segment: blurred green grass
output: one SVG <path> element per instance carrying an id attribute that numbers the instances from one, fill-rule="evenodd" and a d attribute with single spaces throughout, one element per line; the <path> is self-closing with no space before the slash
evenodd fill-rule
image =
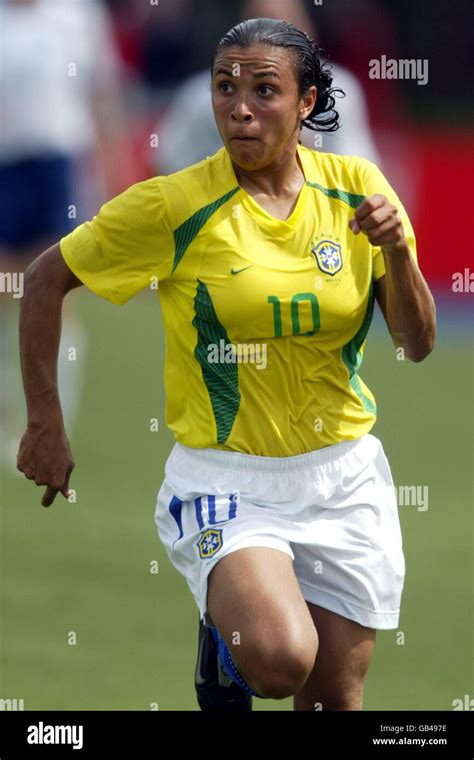
<path id="1" fill-rule="evenodd" d="M 149 293 L 141 294 L 122 310 L 82 290 L 67 296 L 87 330 L 86 377 L 79 418 L 70 437 L 76 465 L 70 484 L 77 492 L 77 504 L 68 504 L 60 495 L 49 510 L 39 505 L 43 491 L 18 473 L 1 470 L 1 582 L 0 697 L 24 699 L 26 710 L 69 710 L 96 709 L 147 710 L 156 702 L 160 710 L 197 710 L 193 683 L 199 613 L 186 583 L 170 563 L 156 533 L 153 519 L 156 496 L 164 475 L 164 463 L 175 440 L 165 426 L 163 381 L 164 339 L 159 309 Z M 421 365 L 396 361 L 393 346 L 378 317 L 369 336 L 361 375 L 375 394 L 380 414 L 373 432 L 382 439 L 397 484 L 429 486 L 429 509 L 423 513 L 412 506 L 400 506 L 407 571 L 399 630 L 404 632 L 405 644 L 397 644 L 397 631 L 380 631 L 366 686 L 365 710 L 451 710 L 453 700 L 473 691 L 472 401 L 473 379 L 472 350 L 466 332 L 460 340 L 445 338 Z M 292 700 L 254 700 L 254 710 L 292 710 Z M 159 418 L 159 432 L 150 432 L 150 418 Z M 159 574 L 149 573 L 152 560 L 159 561 Z M 67 644 L 70 631 L 76 633 L 76 646 Z"/>

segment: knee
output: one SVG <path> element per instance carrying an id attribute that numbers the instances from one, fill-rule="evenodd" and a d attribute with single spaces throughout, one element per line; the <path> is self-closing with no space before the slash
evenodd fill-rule
<path id="1" fill-rule="evenodd" d="M 313 669 L 317 651 L 317 640 L 311 644 L 299 647 L 291 646 L 277 652 L 270 653 L 260 652 L 255 657 L 255 664 L 252 670 L 254 688 L 261 696 L 274 699 L 284 699 L 297 693 L 304 685 Z"/>

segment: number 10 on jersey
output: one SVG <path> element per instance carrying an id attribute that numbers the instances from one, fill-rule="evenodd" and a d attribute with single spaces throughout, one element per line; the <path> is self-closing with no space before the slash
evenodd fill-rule
<path id="1" fill-rule="evenodd" d="M 311 292 L 296 293 L 291 299 L 290 306 L 291 314 L 292 335 L 312 335 L 320 329 L 320 320 L 319 303 L 315 294 Z M 273 310 L 275 337 L 282 337 L 283 333 L 282 328 L 282 315 L 281 302 L 278 296 L 270 295 L 267 299 L 269 303 L 273 305 Z M 300 329 L 299 308 L 301 302 L 310 301 L 313 326 L 312 330 L 302 333 Z"/>

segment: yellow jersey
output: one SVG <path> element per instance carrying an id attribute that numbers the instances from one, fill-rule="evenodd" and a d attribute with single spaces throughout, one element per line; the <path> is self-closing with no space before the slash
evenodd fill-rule
<path id="1" fill-rule="evenodd" d="M 318 152 L 299 145 L 297 149 L 306 179 L 292 213 L 284 222 L 272 216 L 239 186 L 228 151 L 224 147 L 203 161 L 167 176 L 158 176 L 136 184 L 102 206 L 96 215 L 59 241 L 65 263 L 90 290 L 120 306 L 144 288 L 151 288 L 160 300 L 166 337 L 165 371 L 166 421 L 177 441 L 191 447 L 211 447 L 263 456 L 282 457 L 297 455 L 361 436 L 371 429 L 376 419 L 375 398 L 358 374 L 374 309 L 374 282 L 385 274 L 382 249 L 371 245 L 364 234 L 354 235 L 347 224 L 366 197 L 381 192 L 398 208 L 412 255 L 417 262 L 415 236 L 404 207 L 377 166 L 365 159 Z"/>

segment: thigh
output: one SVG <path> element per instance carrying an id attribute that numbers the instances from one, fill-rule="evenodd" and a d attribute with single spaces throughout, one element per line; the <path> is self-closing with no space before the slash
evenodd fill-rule
<path id="1" fill-rule="evenodd" d="M 285 552 L 262 546 L 254 546 L 236 550 L 223 557 L 214 567 L 208 577 L 207 608 L 209 616 L 243 667 L 252 670 L 256 661 L 276 662 L 280 659 L 297 659 L 309 672 L 313 665 L 317 649 L 317 636 L 313 621 L 300 589 L 292 564 L 292 558 Z"/>
<path id="2" fill-rule="evenodd" d="M 294 698 L 294 710 L 357 710 L 362 709 L 364 683 L 370 663 L 375 644 L 376 631 L 312 603 L 307 603 L 308 609 L 318 633 L 319 643 L 318 653 L 314 667 L 305 684 Z"/>

